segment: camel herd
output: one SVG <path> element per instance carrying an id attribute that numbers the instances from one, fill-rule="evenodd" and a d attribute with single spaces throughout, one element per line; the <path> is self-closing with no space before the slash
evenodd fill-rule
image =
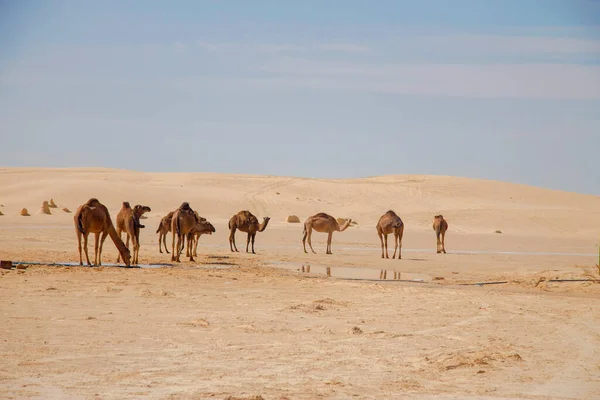
<path id="1" fill-rule="evenodd" d="M 77 209 L 74 215 L 74 221 L 78 242 L 80 265 L 83 265 L 81 237 L 88 266 L 92 266 L 88 254 L 88 237 L 90 233 L 95 233 L 95 250 L 94 265 L 100 266 L 102 249 L 106 237 L 110 235 L 119 252 L 117 263 L 122 259 L 127 266 L 139 264 L 140 230 L 145 227 L 140 221 L 143 214 L 151 211 L 150 206 L 136 205 L 132 208 L 129 202 L 123 202 L 116 219 L 116 230 L 113 224 L 107 208 L 95 198 L 91 198 Z M 189 202 L 183 202 L 179 207 L 162 218 L 156 231 L 159 236 L 159 252 L 163 253 L 162 246 L 169 255 L 166 242 L 167 234 L 172 231 L 171 261 L 179 262 L 187 238 L 186 258 L 194 262 L 200 235 L 216 233 L 214 226 L 190 207 Z M 255 254 L 254 244 L 256 233 L 264 231 L 269 223 L 270 217 L 264 217 L 262 222 L 248 210 L 242 210 L 231 217 L 228 223 L 230 251 L 238 252 L 235 240 L 235 234 L 237 230 L 247 233 L 246 252 L 248 252 L 251 242 L 251 252 Z M 305 254 L 307 241 L 312 252 L 316 253 L 312 247 L 311 238 L 313 230 L 319 232 L 328 234 L 326 254 L 331 254 L 331 244 L 333 232 L 337 231 L 342 232 L 350 226 L 352 220 L 348 218 L 341 226 L 335 218 L 325 213 L 319 213 L 307 218 L 304 224 L 302 241 Z M 402 239 L 405 224 L 394 211 L 390 210 L 381 216 L 376 226 L 377 232 L 381 242 L 381 258 L 388 258 L 388 234 L 394 234 L 394 252 L 392 258 L 401 259 Z M 446 253 L 444 242 L 448 224 L 442 215 L 435 215 L 432 227 L 437 237 L 437 253 Z M 133 260 L 129 248 L 130 237 L 133 250 Z M 122 232 L 126 232 L 126 243 L 122 241 Z"/>

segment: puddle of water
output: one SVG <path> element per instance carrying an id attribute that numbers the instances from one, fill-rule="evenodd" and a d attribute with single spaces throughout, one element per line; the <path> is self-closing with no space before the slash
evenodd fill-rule
<path id="1" fill-rule="evenodd" d="M 376 268 L 364 267 L 325 266 L 325 265 L 306 264 L 290 262 L 271 262 L 269 265 L 276 267 L 308 274 L 324 275 L 330 277 L 351 280 L 400 281 L 421 282 L 430 281 L 429 277 L 425 275 Z"/>
<path id="2" fill-rule="evenodd" d="M 158 264 L 154 263 L 148 264 L 140 264 L 127 267 L 123 264 L 103 263 L 101 267 L 110 267 L 133 268 L 161 268 L 166 267 L 173 266 L 173 264 Z M 78 262 L 55 262 L 51 263 L 37 262 L 15 261 L 12 265 L 37 265 L 60 266 L 71 266 L 75 267 L 80 266 Z M 86 263 L 82 266 L 87 267 Z"/>

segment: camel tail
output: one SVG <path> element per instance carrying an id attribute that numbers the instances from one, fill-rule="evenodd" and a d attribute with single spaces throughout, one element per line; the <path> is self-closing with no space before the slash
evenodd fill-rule
<path id="1" fill-rule="evenodd" d="M 82 219 L 83 209 L 79 214 L 77 220 L 77 227 L 79 231 L 83 234 L 85 233 L 82 221 Z"/>
<path id="2" fill-rule="evenodd" d="M 441 222 L 434 226 L 436 227 L 435 228 L 436 236 L 439 236 L 441 233 L 441 229 L 442 223 Z"/>
<path id="3" fill-rule="evenodd" d="M 179 220 L 179 216 L 178 214 L 176 219 L 174 216 L 174 233 L 176 233 L 179 237 L 180 233 L 180 227 Z"/>
<path id="4" fill-rule="evenodd" d="M 162 225 L 162 220 L 159 224 L 158 229 L 157 227 L 156 233 L 159 233 L 161 229 Z"/>

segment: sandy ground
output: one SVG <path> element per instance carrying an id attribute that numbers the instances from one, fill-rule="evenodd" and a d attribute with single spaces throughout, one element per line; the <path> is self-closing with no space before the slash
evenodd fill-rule
<path id="1" fill-rule="evenodd" d="M 122 201 L 151 206 L 141 240 L 140 263 L 170 263 L 169 255 L 158 253 L 156 227 L 162 216 L 186 200 L 218 229 L 214 235 L 201 237 L 198 260 L 161 268 L 141 269 L 36 266 L 0 271 L 0 398 L 125 398 L 294 399 L 332 398 L 483 399 L 600 399 L 600 284 L 589 281 L 554 282 L 558 279 L 589 279 L 598 277 L 597 259 L 600 219 L 600 197 L 555 191 L 512 184 L 452 177 L 396 176 L 349 180 L 326 180 L 214 174 L 160 174 L 98 169 L 5 169 L 0 170 L 0 259 L 44 263 L 78 261 L 72 214 L 64 213 L 95 196 L 108 207 L 114 220 Z M 301 243 L 302 225 L 285 223 L 285 216 L 295 214 L 302 220 L 318 211 L 356 220 L 359 224 L 333 236 L 333 255 L 325 255 L 325 234 L 315 234 L 312 242 L 318 254 L 304 254 Z M 272 219 L 266 230 L 256 236 L 256 255 L 243 253 L 244 234 L 238 233 L 239 253 L 231 254 L 227 241 L 227 219 L 242 208 Z M 380 259 L 379 240 L 374 227 L 380 215 L 392 207 L 406 223 L 402 260 Z M 442 212 L 450 225 L 446 242 L 448 254 L 436 254 L 431 219 Z M 41 202 L 53 198 L 59 206 L 51 215 L 37 214 Z M 114 263 L 117 252 L 109 238 L 105 244 L 103 263 Z M 348 280 L 343 277 L 378 276 L 385 269 L 387 280 Z M 319 273 L 330 266 L 332 278 Z M 32 216 L 17 215 L 26 206 Z M 507 282 L 480 286 L 472 283 Z M 311 265 L 311 274 L 299 271 Z"/>

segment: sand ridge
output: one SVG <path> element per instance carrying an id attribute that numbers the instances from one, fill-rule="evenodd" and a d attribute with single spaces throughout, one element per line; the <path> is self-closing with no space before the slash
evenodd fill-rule
<path id="1" fill-rule="evenodd" d="M 200 237 L 197 261 L 159 269 L 138 269 L 30 266 L 25 269 L 0 270 L 0 286 L 5 300 L 0 305 L 0 391 L 10 398 L 233 398 L 296 399 L 331 398 L 463 398 L 592 399 L 600 396 L 600 385 L 594 350 L 600 346 L 600 284 L 589 282 L 552 283 L 555 278 L 581 279 L 599 274 L 595 268 L 600 221 L 600 197 L 497 182 L 438 176 L 404 175 L 354 179 L 314 179 L 202 173 L 171 174 L 88 168 L 76 169 L 4 168 L 0 170 L 0 259 L 49 262 L 78 260 L 73 214 L 57 210 L 74 209 L 93 196 L 108 206 L 113 222 L 123 201 L 151 206 L 141 234 L 140 263 L 170 263 L 170 254 L 159 254 L 156 230 L 162 217 L 186 200 L 215 226 L 216 233 Z M 297 215 L 301 222 L 318 211 L 359 222 L 333 237 L 332 255 L 324 255 L 326 234 L 313 234 L 316 255 L 302 253 L 302 223 L 286 223 L 287 216 Z M 256 255 L 229 252 L 227 220 L 241 209 L 249 209 L 259 218 L 272 217 L 267 229 L 256 236 Z M 402 260 L 382 259 L 375 225 L 379 217 L 391 207 L 405 223 Z M 424 280 L 420 282 L 349 281 L 295 271 L 303 266 L 339 268 L 372 268 Z M 435 235 L 431 227 L 433 215 L 442 213 L 449 222 L 445 254 L 435 254 Z M 57 205 L 50 214 L 18 215 L 21 209 L 37 210 L 49 198 Z M 108 238 L 102 261 L 114 262 L 118 253 Z M 458 284 L 506 279 L 510 284 L 478 287 Z M 238 232 L 237 243 L 245 242 L 245 234 Z M 291 270 L 276 267 L 284 262 Z"/>

